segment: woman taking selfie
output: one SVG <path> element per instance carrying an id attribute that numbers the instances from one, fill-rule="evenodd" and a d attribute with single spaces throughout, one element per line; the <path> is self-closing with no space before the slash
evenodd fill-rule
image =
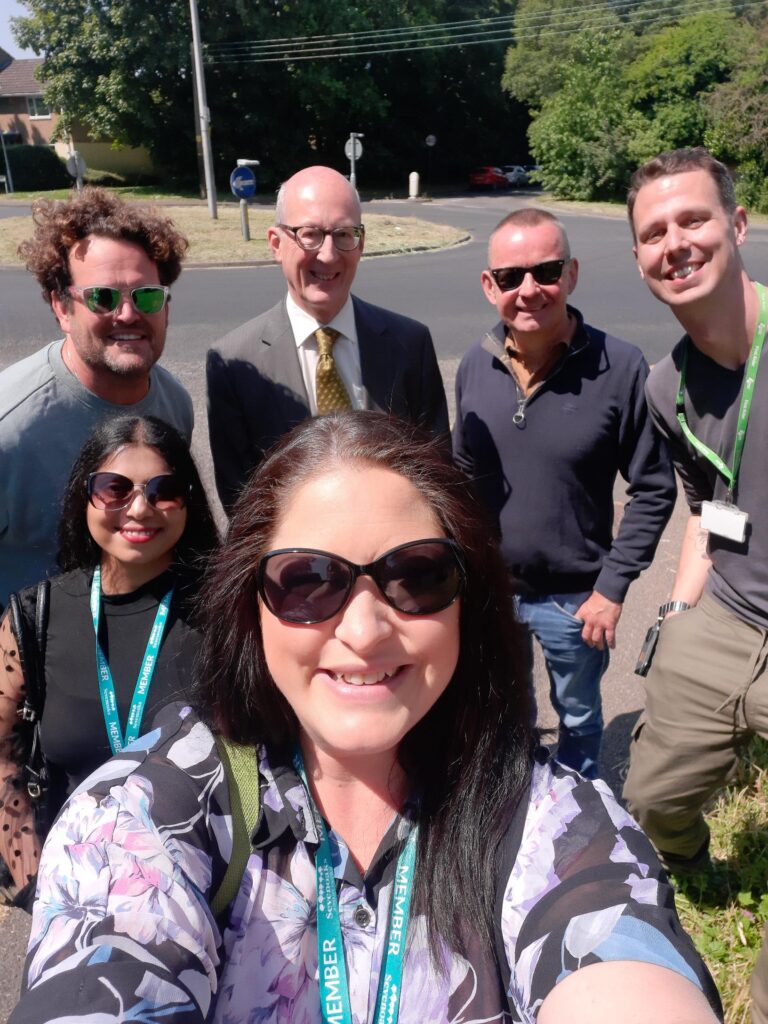
<path id="1" fill-rule="evenodd" d="M 22 998 L 11 1024 L 67 1019 L 251 1022 L 393 1022 L 570 1021 L 707 1022 L 716 1020 L 717 992 L 675 915 L 672 894 L 648 841 L 605 788 L 535 756 L 526 683 L 517 677 L 517 635 L 510 618 L 506 570 L 464 479 L 433 442 L 379 413 L 348 413 L 309 420 L 285 439 L 255 474 L 235 508 L 230 533 L 204 587 L 204 636 L 197 710 L 164 708 L 153 734 L 102 768 L 70 802 L 49 838 L 43 860 Z M 214 734 L 257 747 L 261 809 L 236 897 L 218 920 L 210 910 L 233 846 L 232 809 L 244 794 L 224 769 Z"/>
<path id="2" fill-rule="evenodd" d="M 174 429 L 156 418 L 122 417 L 105 421 L 88 439 L 73 469 L 63 500 L 58 561 L 63 574 L 51 580 L 45 635 L 44 672 L 45 697 L 39 737 L 51 776 L 46 815 L 55 814 L 66 798 L 94 769 L 148 728 L 158 708 L 190 692 L 191 668 L 197 647 L 197 634 L 190 617 L 191 602 L 197 591 L 199 558 L 211 550 L 217 538 L 205 495 L 186 442 Z M 40 844 L 22 771 L 27 758 L 18 718 L 35 652 L 36 586 L 20 593 L 27 644 L 21 648 L 29 664 L 22 664 L 9 613 L 0 622 L 0 851 L 19 890 L 25 889 L 37 871 Z"/>

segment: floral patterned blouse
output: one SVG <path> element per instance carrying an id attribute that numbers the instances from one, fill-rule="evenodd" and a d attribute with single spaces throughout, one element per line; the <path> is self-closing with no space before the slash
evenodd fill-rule
<path id="1" fill-rule="evenodd" d="M 152 731 L 102 767 L 75 792 L 47 840 L 42 864 L 22 996 L 9 1024 L 74 1021 L 251 1024 L 320 1024 L 314 870 L 317 836 L 305 792 L 292 767 L 272 765 L 261 753 L 262 816 L 253 837 L 253 850 L 225 926 L 220 929 L 208 906 L 223 876 L 232 845 L 228 785 L 212 735 L 189 708 L 166 707 Z M 497 929 L 504 953 L 469 942 L 462 955 L 443 947 L 443 971 L 437 970 L 430 957 L 423 917 L 410 920 L 400 1013 L 401 1024 L 532 1022 L 553 985 L 579 967 L 604 960 L 640 960 L 671 968 L 701 988 L 719 1011 L 717 993 L 674 912 L 672 894 L 647 839 L 602 783 L 587 782 L 568 770 L 536 764 L 518 850 L 507 877 L 499 880 Z M 366 1024 L 375 1003 L 397 852 L 409 822 L 397 816 L 363 878 L 341 840 L 331 833 L 354 1024 Z"/>

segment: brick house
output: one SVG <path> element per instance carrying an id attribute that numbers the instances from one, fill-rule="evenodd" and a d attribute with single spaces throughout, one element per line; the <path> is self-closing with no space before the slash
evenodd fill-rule
<path id="1" fill-rule="evenodd" d="M 15 59 L 0 47 L 0 129 L 3 133 L 6 144 L 22 144 L 53 146 L 60 157 L 65 160 L 70 151 L 69 143 L 62 140 L 52 143 L 51 138 L 59 118 L 57 113 L 46 106 L 43 96 L 43 86 L 36 76 L 36 70 L 44 63 L 42 58 Z M 148 173 L 152 171 L 152 162 L 148 151 L 144 147 L 115 149 L 108 139 L 93 141 L 82 127 L 75 125 L 72 134 L 72 141 L 85 160 L 88 167 L 118 173 Z"/>

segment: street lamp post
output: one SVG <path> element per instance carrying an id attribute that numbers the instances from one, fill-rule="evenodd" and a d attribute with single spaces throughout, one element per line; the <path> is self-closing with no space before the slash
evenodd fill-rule
<path id="1" fill-rule="evenodd" d="M 199 114 L 199 129 L 202 143 L 204 170 L 209 212 L 212 219 L 217 219 L 217 201 L 210 136 L 210 112 L 207 104 L 201 46 L 197 0 L 190 0 L 190 8 L 192 31 L 192 41 L 197 103 Z"/>

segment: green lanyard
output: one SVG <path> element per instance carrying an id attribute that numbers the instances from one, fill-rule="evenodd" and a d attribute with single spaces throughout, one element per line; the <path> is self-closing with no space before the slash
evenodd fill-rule
<path id="1" fill-rule="evenodd" d="M 330 844 L 324 822 L 311 796 L 301 756 L 298 751 L 294 759 L 295 768 L 303 781 L 318 833 L 319 842 L 316 860 L 318 967 L 322 1024 L 353 1024 L 336 885 Z M 412 827 L 396 865 L 390 908 L 386 950 L 384 954 L 372 1024 L 397 1024 L 401 997 L 408 922 L 415 864 L 417 828 Z"/>
<path id="2" fill-rule="evenodd" d="M 745 371 L 738 416 L 732 468 L 728 467 L 721 457 L 696 437 L 688 425 L 685 415 L 685 387 L 689 341 L 684 346 L 680 375 L 680 379 L 676 402 L 676 414 L 684 435 L 691 445 L 715 467 L 728 483 L 727 503 L 732 502 L 741 461 L 754 391 L 766 332 L 767 308 L 766 290 L 760 283 L 755 284 L 760 303 L 760 313 Z"/>

